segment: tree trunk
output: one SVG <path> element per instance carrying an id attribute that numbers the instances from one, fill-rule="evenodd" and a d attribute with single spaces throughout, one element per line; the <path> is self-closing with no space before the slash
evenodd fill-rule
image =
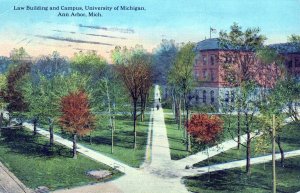
<path id="1" fill-rule="evenodd" d="M 137 135 L 136 132 L 136 128 L 137 114 L 136 116 L 137 112 L 137 100 L 135 100 L 133 101 L 134 105 L 133 114 L 134 128 L 134 144 L 133 148 L 135 151 L 136 147 L 136 143 L 137 139 L 136 140 Z"/>
<path id="2" fill-rule="evenodd" d="M 178 105 L 177 109 L 178 107 L 178 113 L 177 111 L 178 115 L 178 129 L 180 129 L 182 124 L 181 108 L 181 100 L 179 100 Z"/>
<path id="3" fill-rule="evenodd" d="M 285 161 L 284 153 L 283 149 L 281 145 L 281 139 L 280 135 L 277 135 L 277 140 L 276 141 L 278 145 L 279 151 L 280 149 L 281 159 L 281 167 L 284 167 L 284 159 Z"/>
<path id="4" fill-rule="evenodd" d="M 238 107 L 238 115 L 237 119 L 238 117 L 237 130 L 237 134 L 238 138 L 237 143 L 237 149 L 240 149 L 240 142 L 241 140 L 240 137 L 241 139 L 240 134 L 241 136 L 240 131 L 241 131 L 240 124 L 240 117 L 241 119 L 240 112 L 240 107 Z"/>
<path id="5" fill-rule="evenodd" d="M 92 144 L 92 131 L 91 129 L 89 137 L 89 142 L 91 146 Z"/>
<path id="6" fill-rule="evenodd" d="M 247 130 L 247 136 L 246 151 L 246 169 L 247 175 L 250 175 L 251 173 L 250 169 L 251 165 L 250 161 L 251 157 L 251 139 L 249 128 Z"/>
<path id="7" fill-rule="evenodd" d="M 50 122 L 49 128 L 50 138 L 50 147 L 52 147 L 54 143 L 53 130 L 53 122 Z"/>
<path id="8" fill-rule="evenodd" d="M 1 136 L 1 129 L 3 125 L 3 112 L 1 112 L 0 119 L 0 138 Z"/>
<path id="9" fill-rule="evenodd" d="M 209 153 L 209 149 L 207 146 L 207 153 L 208 159 L 207 157 L 208 171 L 209 175 L 208 180 L 209 183 L 211 178 L 210 165 L 210 159 L 209 161 L 210 158 Z"/>
<path id="10" fill-rule="evenodd" d="M 34 118 L 33 122 L 33 126 L 34 132 L 33 130 L 33 135 L 36 135 L 37 133 L 37 120 L 38 119 Z"/>
<path id="11" fill-rule="evenodd" d="M 77 159 L 77 134 L 74 134 L 73 137 L 73 159 Z"/>
<path id="12" fill-rule="evenodd" d="M 186 138 L 187 136 L 186 140 L 187 138 L 187 145 L 186 143 L 187 147 L 187 151 L 190 152 L 191 152 L 191 142 L 190 135 L 187 131 L 186 134 L 187 134 Z M 186 108 L 186 114 L 187 112 L 186 117 L 186 129 L 188 129 L 188 125 L 189 115 L 189 110 L 187 106 Z"/>

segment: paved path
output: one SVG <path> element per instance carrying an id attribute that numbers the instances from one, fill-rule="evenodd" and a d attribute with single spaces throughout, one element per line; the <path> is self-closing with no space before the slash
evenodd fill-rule
<path id="1" fill-rule="evenodd" d="M 207 150 L 205 150 L 189 156 L 185 158 L 175 161 L 175 167 L 179 168 L 177 169 L 182 169 L 186 167 L 187 166 L 191 166 L 197 163 L 205 160 L 208 159 L 208 154 L 210 158 L 211 157 L 212 157 L 228 150 L 233 148 L 237 146 L 237 137 L 233 140 L 229 140 L 210 148 L 208 148 L 208 152 L 209 152 L 207 155 Z M 246 134 L 241 136 L 241 143 L 245 143 L 246 141 Z M 252 133 L 252 135 L 251 137 L 255 136 L 256 137 L 260 136 L 261 134 Z"/>
<path id="2" fill-rule="evenodd" d="M 30 189 L 26 188 L 26 186 L 12 173 L 0 162 L 0 193 L 30 193 L 32 192 Z"/>
<path id="3" fill-rule="evenodd" d="M 164 118 L 163 110 L 159 101 L 160 97 L 159 87 L 156 84 L 155 89 L 155 98 L 154 107 L 159 106 L 159 110 L 155 109 L 153 115 L 153 130 L 152 151 L 152 157 L 151 165 L 149 166 L 156 168 L 167 167 L 171 160 L 169 144 L 166 127 L 165 123 Z"/>
<path id="4" fill-rule="evenodd" d="M 246 159 L 242 160 L 225 163 L 208 166 L 182 171 L 181 175 L 184 176 L 188 176 L 204 174 L 210 172 L 224 170 L 233 168 L 242 167 L 246 166 Z M 272 160 L 272 155 L 267 155 L 265 156 L 258 157 L 254 158 L 251 158 L 251 165 L 259 164 L 269 162 Z M 297 156 L 300 156 L 300 150 L 296 150 L 294 151 L 285 152 L 284 154 L 286 159 L 287 158 L 293 157 Z M 277 153 L 276 155 L 276 159 L 280 159 L 280 153 Z"/>

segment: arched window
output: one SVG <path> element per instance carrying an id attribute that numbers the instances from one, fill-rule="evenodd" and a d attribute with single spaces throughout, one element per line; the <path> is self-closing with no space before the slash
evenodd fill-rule
<path id="1" fill-rule="evenodd" d="M 210 91 L 211 103 L 212 104 L 213 104 L 215 100 L 214 95 L 214 91 L 212 91 L 214 90 Z"/>
<path id="2" fill-rule="evenodd" d="M 206 103 L 206 90 L 203 90 L 203 103 Z"/>

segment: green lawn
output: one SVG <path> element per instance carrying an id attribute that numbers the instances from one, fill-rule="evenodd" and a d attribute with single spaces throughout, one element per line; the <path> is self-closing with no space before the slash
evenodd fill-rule
<path id="1" fill-rule="evenodd" d="M 281 142 L 284 151 L 286 151 L 299 150 L 300 148 L 300 124 L 298 123 L 292 123 L 285 125 L 283 130 L 286 131 L 282 133 Z M 233 161 L 237 160 L 246 159 L 246 149 L 243 145 L 239 150 L 235 148 L 222 153 L 213 157 L 209 160 L 210 164 L 215 164 Z M 253 139 L 255 140 L 252 140 L 251 150 L 252 154 L 251 157 L 255 157 L 264 155 L 265 154 L 271 154 L 271 146 L 270 142 L 266 147 L 266 149 L 263 153 L 263 151 L 258 151 L 257 139 Z M 202 167 L 207 165 L 206 161 L 202 162 L 200 162 L 194 165 L 196 167 Z M 279 153 L 279 149 L 277 145 L 276 146 L 276 152 Z"/>
<path id="2" fill-rule="evenodd" d="M 34 189 L 40 186 L 45 186 L 53 190 L 55 189 L 66 188 L 83 185 L 96 182 L 99 182 L 92 178 L 88 177 L 85 173 L 90 170 L 100 170 L 98 169 L 112 170 L 112 168 L 94 161 L 80 154 L 76 160 L 72 158 L 71 150 L 57 144 L 51 150 L 48 145 L 49 142 L 43 137 L 39 135 L 33 136 L 32 133 L 24 129 L 2 129 L 0 140 L 0 161 L 11 171 L 27 186 Z M 113 175 L 111 179 L 121 175 L 122 174 L 113 170 Z"/>
<path id="3" fill-rule="evenodd" d="M 84 137 L 79 137 L 78 142 L 83 145 L 92 149 L 100 152 L 108 156 L 118 160 L 129 165 L 133 167 L 139 167 L 143 162 L 145 158 L 145 151 L 147 142 L 147 138 L 149 122 L 149 114 L 145 114 L 144 122 L 141 122 L 138 118 L 137 127 L 137 148 L 135 151 L 133 148 L 134 143 L 133 121 L 131 115 L 119 115 L 115 116 L 115 122 L 116 124 L 114 134 L 114 152 L 115 153 L 111 154 L 111 130 L 107 128 L 109 128 L 109 121 L 107 116 L 103 115 L 99 115 L 97 121 L 96 129 L 92 133 L 91 144 L 90 141 L 90 136 L 88 135 Z M 59 126 L 55 126 L 55 133 L 71 140 L 73 138 L 68 134 L 62 132 Z M 42 127 L 47 129 L 49 127 L 46 125 L 42 125 Z"/>
<path id="4" fill-rule="evenodd" d="M 206 146 L 203 144 L 193 143 L 192 146 L 192 153 L 186 151 L 186 146 L 184 142 L 184 130 L 182 129 L 178 129 L 178 127 L 175 121 L 174 116 L 173 114 L 169 114 L 173 111 L 172 110 L 165 108 L 164 111 L 165 120 L 170 147 L 171 153 L 171 157 L 174 161 L 175 160 L 181 159 L 187 156 L 198 152 L 204 150 Z M 228 117 L 226 116 L 221 116 L 224 121 L 224 129 L 218 140 L 220 143 L 224 141 L 232 139 L 233 134 L 234 136 L 235 131 L 234 131 L 227 129 L 229 121 Z M 235 123 L 234 118 L 231 118 L 231 128 L 234 128 L 236 125 L 236 121 Z"/>
<path id="5" fill-rule="evenodd" d="M 239 168 L 214 172 L 212 172 L 210 178 L 210 182 L 208 182 L 209 174 L 202 175 L 194 177 L 186 177 L 184 182 L 190 192 L 208 193 L 270 193 L 272 189 L 272 166 L 271 161 L 265 164 L 253 165 L 251 171 L 251 176 L 247 176 L 245 172 L 245 168 Z M 276 170 L 277 174 L 277 193 L 292 193 L 300 191 L 300 157 L 294 157 L 286 160 L 286 164 L 284 168 L 280 167 L 278 161 L 277 164 Z"/>
<path id="6" fill-rule="evenodd" d="M 186 152 L 186 147 L 184 141 L 184 133 L 183 129 L 178 129 L 176 122 L 175 122 L 173 114 L 164 114 L 166 127 L 167 129 L 167 133 L 169 141 L 170 151 L 171 155 L 171 159 L 176 160 L 183 158 L 189 155 L 191 154 L 187 151 Z M 168 111 L 168 109 L 164 109 L 164 112 Z"/>
<path id="7" fill-rule="evenodd" d="M 111 157 L 119 160 L 131 166 L 135 167 L 139 167 L 143 162 L 145 158 L 145 152 L 147 141 L 147 135 L 149 123 L 149 115 L 145 115 L 145 119 L 143 123 L 138 119 L 137 130 L 137 149 L 135 150 L 133 149 L 134 141 L 133 122 L 130 116 L 116 116 L 116 129 L 114 133 L 114 152 L 115 153 L 111 154 L 111 130 L 106 129 L 108 124 L 104 124 L 99 128 L 94 131 L 92 135 L 92 144 L 89 143 L 89 136 L 79 142 L 90 148 L 103 153 Z"/>

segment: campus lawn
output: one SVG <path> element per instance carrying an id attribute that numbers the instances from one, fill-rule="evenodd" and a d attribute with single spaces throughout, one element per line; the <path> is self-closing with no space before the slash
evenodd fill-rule
<path id="1" fill-rule="evenodd" d="M 149 123 L 150 114 L 145 114 L 144 122 L 140 122 L 140 117 L 138 117 L 137 126 L 137 147 L 135 151 L 133 148 L 134 143 L 133 121 L 131 115 L 116 115 L 115 118 L 114 145 L 114 151 L 111 155 L 111 131 L 109 128 L 109 120 L 108 115 L 99 115 L 97 120 L 96 129 L 92 131 L 92 137 L 88 134 L 87 136 L 78 138 L 78 143 L 94 150 L 102 153 L 117 160 L 133 167 L 138 167 L 144 162 L 145 158 L 145 151 L 147 142 L 147 138 Z M 61 131 L 61 127 L 55 125 L 54 132 L 59 135 L 72 141 L 72 136 L 67 133 Z M 40 126 L 46 129 L 50 126 L 44 125 Z"/>
<path id="2" fill-rule="evenodd" d="M 184 142 L 184 130 L 182 129 L 178 129 L 178 127 L 174 119 L 174 115 L 173 114 L 169 114 L 171 112 L 170 111 L 169 109 L 164 109 L 164 112 L 167 112 L 168 114 L 165 113 L 164 115 L 168 138 L 169 140 L 170 151 L 171 155 L 171 159 L 176 160 L 183 158 L 189 155 L 191 154 L 187 151 L 186 150 L 186 146 Z"/>
<path id="3" fill-rule="evenodd" d="M 284 131 L 282 134 L 281 140 L 281 144 L 284 151 L 285 152 L 289 151 L 298 150 L 300 149 L 300 124 L 295 122 L 285 125 L 283 129 Z M 246 149 L 243 145 L 239 150 L 236 148 L 234 148 L 215 156 L 209 159 L 209 162 L 211 165 L 221 163 L 234 161 L 239 160 L 246 159 Z M 272 150 L 270 142 L 267 146 L 266 145 L 265 151 L 258 151 L 259 149 L 259 145 L 257 145 L 258 140 L 257 139 L 253 139 L 251 143 L 251 157 L 255 157 L 272 154 L 271 153 L 271 149 Z M 203 161 L 193 165 L 196 167 L 202 167 L 207 165 L 207 161 Z M 276 143 L 276 152 L 278 153 L 280 152 L 278 147 Z"/>
<path id="4" fill-rule="evenodd" d="M 51 150 L 49 147 L 49 140 L 39 135 L 33 136 L 33 134 L 25 129 L 1 129 L 0 146 L 0 161 L 11 171 L 28 187 L 33 189 L 41 186 L 45 186 L 52 190 L 84 185 L 89 183 L 100 182 L 87 176 L 86 172 L 90 170 L 98 170 L 103 169 L 112 171 L 112 168 L 92 160 L 80 154 L 76 160 L 72 158 L 72 154 L 71 150 L 57 144 L 55 144 Z M 105 179 L 108 180 L 120 176 L 120 172 L 113 171 L 112 177 Z"/>
<path id="5" fill-rule="evenodd" d="M 147 142 L 147 138 L 149 123 L 149 114 L 145 114 L 144 123 L 138 120 L 137 127 L 137 147 L 135 151 L 133 148 L 134 142 L 133 121 L 131 116 L 116 116 L 116 128 L 114 132 L 114 151 L 111 155 L 111 130 L 107 129 L 108 124 L 107 121 L 103 121 L 100 128 L 97 128 L 92 134 L 92 144 L 90 144 L 90 140 L 88 136 L 79 141 L 80 143 L 95 150 L 105 154 L 106 155 L 121 161 L 133 167 L 138 167 L 144 162 L 145 158 L 145 151 Z"/>
<path id="6" fill-rule="evenodd" d="M 210 177 L 210 181 L 208 181 L 209 177 L 209 174 L 199 175 L 201 176 L 186 177 L 184 182 L 189 191 L 193 192 L 206 193 L 235 193 L 239 192 L 248 193 L 268 193 L 272 191 L 272 164 L 273 163 L 269 162 L 264 164 L 253 165 L 251 168 L 251 174 L 249 177 L 245 172 L 245 168 L 238 168 L 227 170 L 212 172 Z M 286 164 L 284 168 L 280 167 L 279 161 L 276 162 L 277 166 L 276 168 L 277 178 L 277 192 L 286 193 L 298 192 L 300 189 L 300 157 L 296 157 L 292 158 L 288 158 L 286 161 Z"/>
<path id="7" fill-rule="evenodd" d="M 192 151 L 191 153 L 187 151 L 186 150 L 186 146 L 184 142 L 184 130 L 182 129 L 178 129 L 178 127 L 175 121 L 174 116 L 171 112 L 173 111 L 167 108 L 164 111 L 165 120 L 167 131 L 167 135 L 168 135 L 171 153 L 171 157 L 173 160 L 177 160 L 198 152 L 206 149 L 207 148 L 203 145 L 199 145 L 198 143 L 193 143 L 192 146 Z M 235 131 L 230 131 L 226 128 L 224 128 L 224 129 L 218 140 L 220 143 L 224 141 L 232 139 L 232 137 L 235 133 Z M 227 126 L 229 121 L 227 117 L 223 116 L 222 118 L 224 121 L 224 127 L 226 127 Z M 234 128 L 236 124 L 237 123 L 232 120 L 235 118 L 231 118 L 231 127 Z"/>

